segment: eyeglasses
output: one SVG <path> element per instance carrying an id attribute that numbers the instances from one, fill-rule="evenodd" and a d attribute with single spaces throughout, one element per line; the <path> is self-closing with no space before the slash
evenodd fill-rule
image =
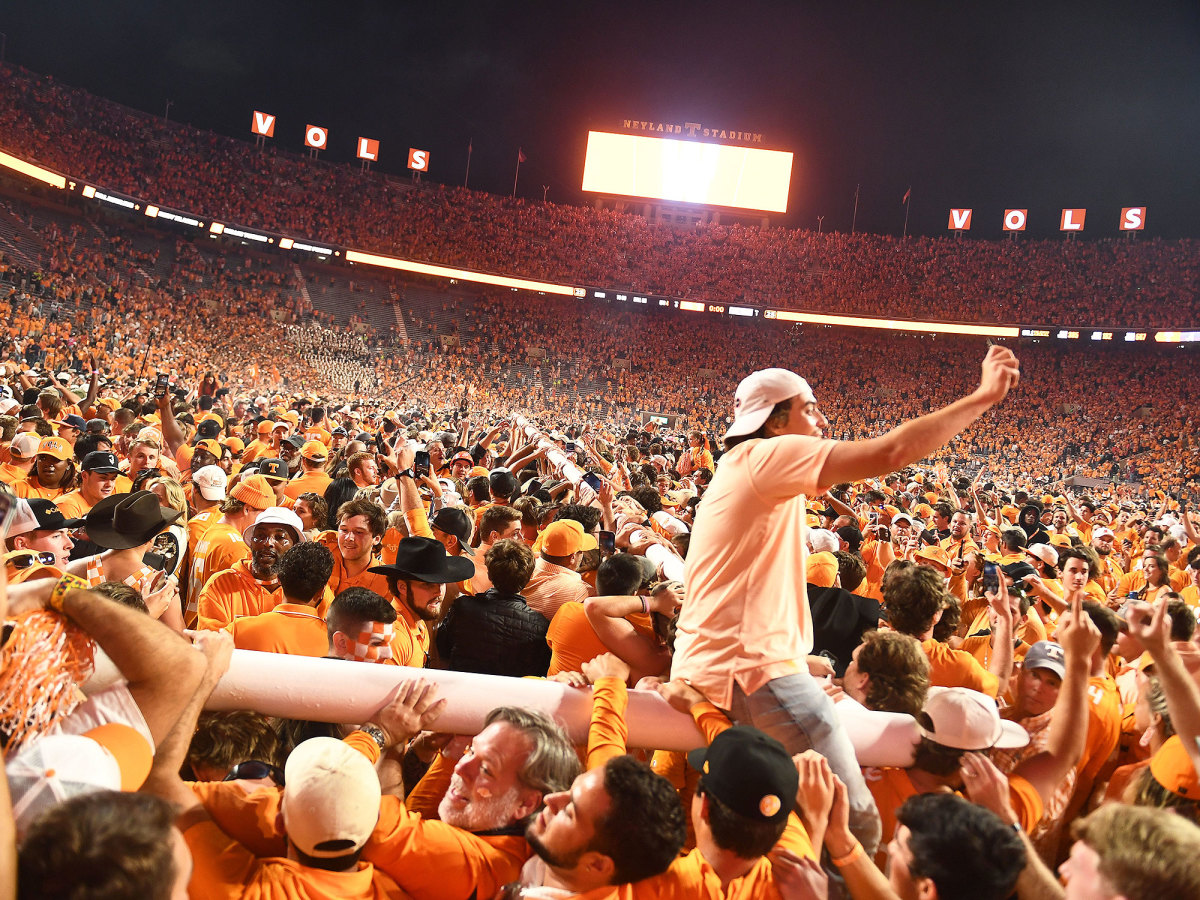
<path id="1" fill-rule="evenodd" d="M 283 769 L 268 763 L 256 760 L 248 760 L 240 763 L 232 767 L 222 781 L 231 781 L 243 779 L 255 780 L 269 778 L 277 785 L 282 787 L 286 784 Z"/>

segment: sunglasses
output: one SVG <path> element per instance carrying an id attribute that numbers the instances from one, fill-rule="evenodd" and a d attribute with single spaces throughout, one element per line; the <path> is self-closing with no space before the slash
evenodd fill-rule
<path id="1" fill-rule="evenodd" d="M 248 760 L 240 763 L 231 768 L 228 774 L 224 777 L 222 781 L 231 781 L 243 779 L 254 780 L 269 778 L 277 785 L 281 787 L 285 785 L 284 773 L 282 769 L 268 763 L 256 760 Z"/>
<path id="2" fill-rule="evenodd" d="M 53 552 L 38 552 L 30 551 L 29 553 L 15 557 L 10 560 L 10 564 L 16 569 L 21 570 L 29 568 L 38 563 L 45 565 L 55 565 L 57 557 Z"/>

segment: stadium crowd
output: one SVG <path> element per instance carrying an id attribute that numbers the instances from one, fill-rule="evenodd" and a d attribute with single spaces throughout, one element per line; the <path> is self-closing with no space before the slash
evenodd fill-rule
<path id="1" fill-rule="evenodd" d="M 8 779 L 0 783 L 0 897 L 569 898 L 1149 898 L 1200 897 L 1200 634 L 1200 529 L 1188 354 L 1149 346 L 1069 350 L 1042 342 L 984 349 L 980 342 L 656 314 L 494 293 L 409 310 L 413 339 L 401 344 L 365 327 L 366 299 L 349 310 L 315 309 L 309 284 L 341 277 L 92 221 L 51 220 L 17 258 L 0 256 L 0 506 L 4 523 L 0 713 Z M 575 266 L 722 299 L 760 265 L 784 279 L 766 289 L 864 310 L 979 308 L 1003 294 L 1014 317 L 1048 300 L 1083 314 L 1096 301 L 1070 284 L 1078 275 L 1146 322 L 1192 313 L 1195 262 L 1186 246 L 1143 242 L 1030 246 L 850 239 L 721 227 L 676 233 L 612 213 L 513 203 L 466 192 L 398 191 L 349 171 L 249 152 L 239 143 L 156 122 L 11 68 L 0 117 L 18 150 L 112 185 L 259 225 L 358 235 L 482 268 Z M 631 740 L 647 704 L 704 741 L 693 753 Z M 409 667 L 392 694 L 358 716 L 323 697 L 360 709 L 366 665 Z M 282 684 L 238 683 L 240 650 L 306 674 Z M 299 709 L 286 717 L 228 705 L 274 688 Z M 509 702 L 520 696 L 587 698 L 588 720 L 565 723 L 549 712 L 577 704 Z M 353 189 L 361 219 L 330 214 Z M 152 155 L 118 152 L 150 131 Z M 488 678 L 457 689 L 444 671 Z"/>
<path id="2" fill-rule="evenodd" d="M 346 166 L 326 165 L 145 115 L 16 67 L 1 66 L 0 129 L 6 150 L 71 175 L 166 206 L 218 219 L 416 259 L 486 271 L 726 303 L 750 303 L 889 317 L 986 322 L 1188 328 L 1200 321 L 1197 281 L 1200 255 L 1192 241 L 1135 240 L 1002 242 L 814 233 L 808 230 L 715 225 L 701 229 L 679 229 L 620 212 L 510 199 L 454 187 L 408 185 Z"/>
<path id="3" fill-rule="evenodd" d="M 1193 895 L 1200 691 L 1194 679 L 1200 517 L 1178 498 L 1039 488 L 1018 475 L 958 472 L 944 462 L 910 463 L 946 434 L 930 425 L 972 402 L 958 429 L 999 401 L 978 391 L 872 440 L 826 440 L 840 431 L 808 401 L 809 429 L 788 412 L 812 395 L 805 381 L 761 372 L 741 383 L 723 448 L 700 433 L 545 418 L 543 425 L 460 407 L 454 394 L 419 413 L 336 407 L 317 396 L 240 395 L 209 375 L 110 398 L 99 366 L 85 383 L 29 368 L 7 373 L 0 388 L 9 518 L 5 555 L 9 623 L 1 690 L 11 803 L 5 851 L 18 848 L 20 896 L 164 896 L 521 897 L 911 897 L 923 885 L 938 896 L 1061 896 L 1055 865 L 1072 891 L 1095 881 L 1102 896 Z M 800 597 L 779 593 L 803 623 L 783 680 L 823 684 L 838 717 L 884 716 L 883 740 L 856 743 L 853 752 L 888 765 L 852 763 L 869 815 L 858 819 L 852 780 L 836 761 L 756 719 L 753 705 L 723 697 L 696 645 L 711 619 L 712 568 L 748 498 L 772 496 L 776 540 L 803 540 L 806 561 L 754 544 L 738 549 L 802 579 Z M 588 741 L 577 746 L 546 712 L 498 703 L 472 735 L 440 733 L 437 720 L 465 695 L 440 700 L 435 681 L 409 680 L 366 721 L 335 725 L 241 712 L 200 712 L 237 649 L 324 659 L 312 677 L 337 679 L 342 666 L 395 665 L 561 682 L 592 697 Z M 697 756 L 626 745 L 629 689 L 652 690 L 693 719 L 709 746 Z M 792 472 L 779 453 L 819 452 L 822 479 L 858 471 L 854 447 L 877 452 L 896 434 L 900 468 L 829 485 Z M 737 653 L 768 594 L 748 593 Z M 95 649 L 124 677 L 89 681 Z"/>

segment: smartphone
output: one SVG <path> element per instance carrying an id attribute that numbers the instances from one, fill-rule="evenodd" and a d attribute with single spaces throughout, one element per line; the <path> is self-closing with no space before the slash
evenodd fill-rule
<path id="1" fill-rule="evenodd" d="M 999 576 L 997 563 L 985 561 L 983 568 L 983 584 L 985 593 L 997 594 L 999 591 Z"/>
<path id="2" fill-rule="evenodd" d="M 431 464 L 430 455 L 427 450 L 417 450 L 414 455 L 414 470 L 417 475 L 429 475 Z"/>
<path id="3" fill-rule="evenodd" d="M 603 482 L 599 476 L 592 472 L 585 472 L 582 477 L 582 481 L 590 487 L 594 491 L 598 493 L 599 492 Z"/>
<path id="4" fill-rule="evenodd" d="M 162 398 L 167 396 L 169 387 L 169 373 L 159 373 L 157 376 L 154 389 L 154 396 L 158 398 Z"/>
<path id="5" fill-rule="evenodd" d="M 602 530 L 598 532 L 598 543 L 600 551 L 606 555 L 612 555 L 616 553 L 615 542 L 615 533 L 611 531 Z"/>

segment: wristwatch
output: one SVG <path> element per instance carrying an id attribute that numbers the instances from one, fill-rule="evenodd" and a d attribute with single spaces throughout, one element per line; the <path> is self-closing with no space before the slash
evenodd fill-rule
<path id="1" fill-rule="evenodd" d="M 410 467 L 410 468 L 397 472 L 396 478 L 400 478 L 402 477 L 407 478 L 414 480 L 416 478 L 414 469 Z"/>
<path id="2" fill-rule="evenodd" d="M 388 747 L 388 738 L 384 731 L 378 726 L 372 723 L 367 723 L 360 726 L 359 730 L 365 733 L 373 739 L 378 746 L 381 752 L 385 752 Z"/>

